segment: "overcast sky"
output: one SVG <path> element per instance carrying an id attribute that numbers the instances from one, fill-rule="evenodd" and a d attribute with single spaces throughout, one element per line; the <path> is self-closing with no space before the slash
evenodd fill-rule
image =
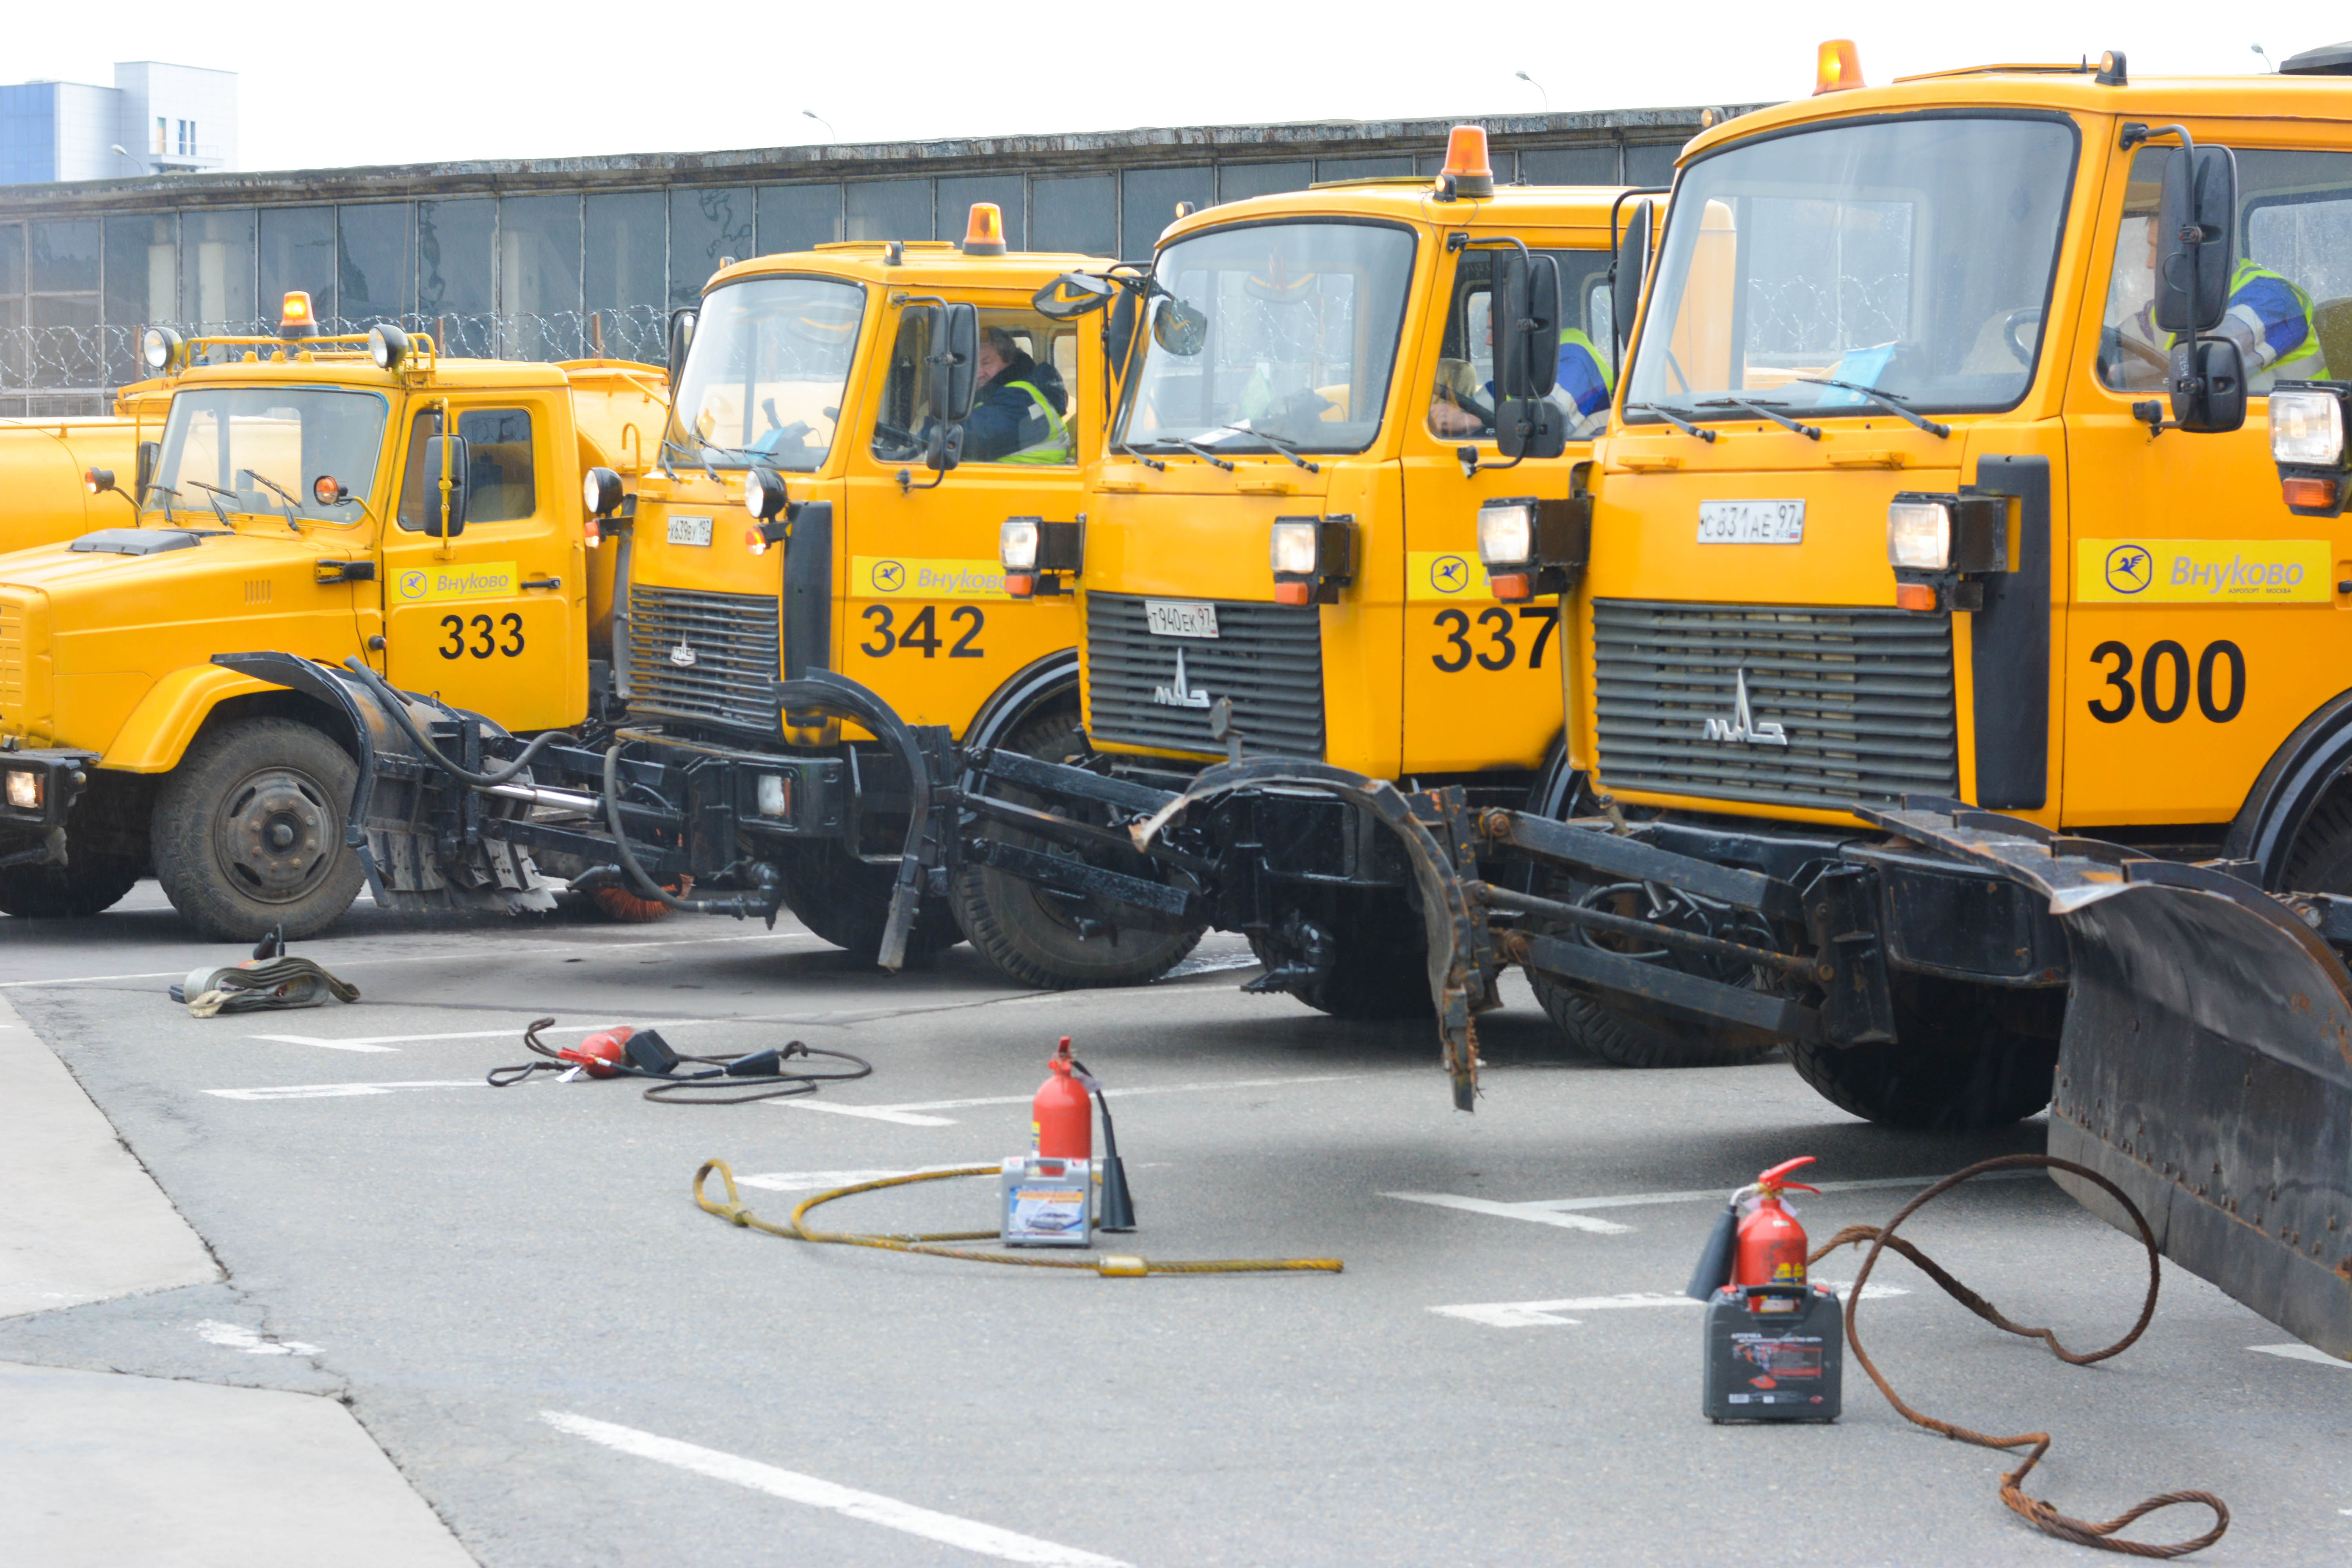
<path id="1" fill-rule="evenodd" d="M 2274 60 L 2352 33 L 2352 21 L 2307 5 L 2283 16 L 2252 5 L 2217 24 L 2213 6 L 2059 0 L 1893 3 L 1564 5 L 1235 4 L 974 4 L 665 5 L 335 6 L 255 0 L 226 6 L 124 0 L 94 12 L 26 0 L 0 52 L 0 79 L 111 82 L 114 59 L 146 58 L 240 73 L 240 166 L 249 169 L 734 148 L 1210 123 L 1466 115 L 1552 110 L 1709 104 L 1783 100 L 1810 90 L 1815 43 L 1828 37 L 1855 37 L 1866 79 L 1990 61 L 2052 61 L 2122 47 L 2135 75 L 2260 71 L 2259 43 Z"/>

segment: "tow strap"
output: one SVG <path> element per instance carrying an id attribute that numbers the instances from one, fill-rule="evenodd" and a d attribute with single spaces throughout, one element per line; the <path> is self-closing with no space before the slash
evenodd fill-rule
<path id="1" fill-rule="evenodd" d="M 221 1014 L 321 1006 L 330 997 L 346 1004 L 358 1002 L 361 992 L 312 961 L 288 955 L 282 925 L 262 938 L 248 959 L 231 966 L 205 966 L 193 971 L 169 992 L 173 1000 L 185 1003 L 193 1017 L 206 1018 Z"/>

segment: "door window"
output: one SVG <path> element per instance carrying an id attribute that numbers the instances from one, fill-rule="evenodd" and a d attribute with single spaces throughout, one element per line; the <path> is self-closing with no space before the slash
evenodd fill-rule
<path id="1" fill-rule="evenodd" d="M 531 415 L 527 409 L 460 409 L 457 419 L 458 434 L 467 444 L 467 499 L 466 519 L 468 525 L 528 519 L 536 511 Z M 428 439 L 442 433 L 439 409 L 420 410 L 413 421 L 396 521 L 403 530 L 422 532 L 426 523 L 428 493 L 438 484 L 439 473 L 425 470 L 425 457 Z"/>
<path id="2" fill-rule="evenodd" d="M 965 426 L 962 463 L 1069 466 L 1076 461 L 1073 436 L 1078 331 L 1027 310 L 985 310 L 980 312 L 981 342 L 973 410 Z M 921 457 L 929 439 L 929 314 L 914 310 L 902 317 L 873 432 L 871 453 L 882 463 L 908 463 Z"/>
<path id="3" fill-rule="evenodd" d="M 1491 440 L 1494 437 L 1494 372 L 1491 312 L 1492 249 L 1465 251 L 1456 270 L 1452 301 L 1428 405 L 1427 427 L 1440 438 Z M 1595 251 L 1535 251 L 1537 259 L 1550 258 L 1558 265 L 1563 307 L 1577 313 L 1563 321 L 1556 384 L 1549 399 L 1563 412 L 1569 439 L 1588 439 L 1605 426 L 1613 385 L 1607 308 L 1609 253 Z"/>

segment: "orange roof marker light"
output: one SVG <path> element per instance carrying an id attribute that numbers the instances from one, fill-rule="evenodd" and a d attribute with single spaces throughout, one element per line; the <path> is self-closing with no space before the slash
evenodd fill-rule
<path id="1" fill-rule="evenodd" d="M 1852 39 L 1832 39 L 1818 45 L 1815 95 L 1860 88 L 1865 85 L 1859 62 L 1856 46 Z"/>
<path id="2" fill-rule="evenodd" d="M 1001 210 L 995 203 L 981 202 L 971 205 L 967 231 L 961 247 L 964 254 L 978 256 L 1003 256 L 1007 251 Z"/>
<path id="3" fill-rule="evenodd" d="M 1489 157 L 1486 131 L 1479 125 L 1465 124 L 1451 129 L 1445 162 L 1435 182 L 1441 200 L 1489 198 L 1494 195 L 1495 183 Z"/>
<path id="4" fill-rule="evenodd" d="M 282 339 L 294 340 L 307 338 L 314 334 L 317 325 L 310 297 L 307 291 L 295 290 L 285 293 L 278 334 Z"/>

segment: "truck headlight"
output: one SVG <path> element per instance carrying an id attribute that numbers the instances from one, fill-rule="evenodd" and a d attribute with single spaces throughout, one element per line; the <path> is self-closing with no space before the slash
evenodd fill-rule
<path id="1" fill-rule="evenodd" d="M 142 334 L 142 359 L 148 368 L 160 374 L 168 369 L 180 345 L 179 336 L 168 329 L 151 327 Z"/>
<path id="2" fill-rule="evenodd" d="M 1534 508 L 1532 502 L 1516 500 L 1487 502 L 1480 507 L 1476 521 L 1477 542 L 1481 562 L 1490 574 L 1526 569 L 1532 563 L 1535 545 Z"/>
<path id="3" fill-rule="evenodd" d="M 5 774 L 5 800 L 10 808 L 25 811 L 37 811 L 42 808 L 44 798 L 44 775 L 38 772 L 21 770 L 8 770 Z"/>
<path id="4" fill-rule="evenodd" d="M 398 369 L 410 353 L 410 341 L 406 333 L 397 327 L 388 324 L 380 324 L 371 329 L 367 341 L 367 350 L 372 363 L 379 369 L 389 371 Z"/>
<path id="5" fill-rule="evenodd" d="M 762 816 L 783 818 L 790 815 L 790 781 L 785 775 L 775 773 L 761 773 L 756 778 L 756 811 Z"/>
<path id="6" fill-rule="evenodd" d="M 2274 462 L 2286 465 L 2326 468 L 2342 466 L 2345 457 L 2345 431 L 2342 404 L 2334 393 L 2319 391 L 2279 391 L 2271 393 L 2269 414 L 2271 439 Z"/>
<path id="7" fill-rule="evenodd" d="M 1889 505 L 1887 529 L 1887 547 L 1890 564 L 1899 570 L 1940 572 L 1949 567 L 1951 556 L 1951 510 L 1944 503 L 1897 500 Z"/>
<path id="8" fill-rule="evenodd" d="M 768 521 L 784 513 L 788 501 L 785 482 L 774 472 L 755 465 L 745 471 L 742 482 L 743 503 L 747 511 L 758 521 Z"/>
<path id="9" fill-rule="evenodd" d="M 1037 567 L 1041 531 L 1039 518 L 1020 517 L 1007 519 L 1002 526 L 1000 535 L 1000 563 L 1007 574 L 1032 574 Z"/>
<path id="10" fill-rule="evenodd" d="M 1319 551 L 1318 519 L 1279 519 L 1273 523 L 1270 534 L 1270 566 L 1278 578 L 1286 575 L 1306 578 L 1317 574 Z"/>

